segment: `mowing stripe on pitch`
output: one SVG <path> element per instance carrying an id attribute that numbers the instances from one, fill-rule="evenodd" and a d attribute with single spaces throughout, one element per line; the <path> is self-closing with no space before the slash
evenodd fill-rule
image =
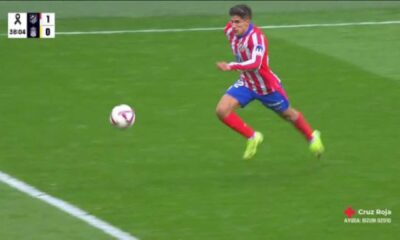
<path id="1" fill-rule="evenodd" d="M 219 27 L 203 27 L 201 28 L 188 28 L 166 29 L 154 29 L 132 30 L 122 30 L 100 31 L 85 31 L 63 32 L 56 32 L 56 35 L 91 35 L 112 34 L 117 34 L 140 33 L 159 33 L 182 32 L 188 32 L 207 31 L 211 31 L 222 30 L 225 28 Z M 260 28 L 265 29 L 274 29 L 297 28 L 303 28 L 326 27 L 350 26 L 369 25 L 377 25 L 396 24 L 400 24 L 400 20 L 394 20 L 392 21 L 368 22 L 362 22 L 340 23 L 333 23 L 311 24 L 284 25 L 274 25 L 260 26 Z"/>
<path id="2" fill-rule="evenodd" d="M 94 227 L 102 231 L 108 235 L 121 240 L 139 240 L 133 236 L 128 233 L 123 231 L 100 219 L 88 213 L 69 203 L 40 191 L 33 187 L 7 174 L 0 171 L 0 181 L 8 185 L 13 188 L 18 190 L 34 198 L 36 198 L 48 204 L 53 206 L 66 213 L 85 222 Z"/>

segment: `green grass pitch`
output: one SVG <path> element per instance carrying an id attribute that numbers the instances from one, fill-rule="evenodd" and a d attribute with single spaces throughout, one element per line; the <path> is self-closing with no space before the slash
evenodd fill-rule
<path id="1" fill-rule="evenodd" d="M 238 112 L 250 125 L 264 133 L 265 141 L 254 160 L 246 161 L 240 159 L 246 143 L 241 137 L 219 122 L 215 115 L 215 106 L 222 94 L 237 78 L 237 73 L 222 73 L 215 68 L 215 61 L 234 59 L 222 31 L 96 35 L 59 35 L 53 40 L 10 40 L 4 35 L 0 36 L 0 169 L 50 194 L 73 204 L 143 240 L 313 239 L 397 239 L 400 232 L 400 193 L 399 106 L 400 86 L 400 24 L 274 29 L 263 30 L 270 41 L 270 66 L 282 80 L 293 106 L 301 110 L 312 125 L 321 131 L 327 152 L 320 161 L 311 155 L 303 138 L 288 124 L 256 102 Z M 7 12 L 18 11 L 56 12 L 56 28 L 58 32 L 172 28 L 222 27 L 228 19 L 226 12 L 233 2 L 114 2 L 48 2 L 44 3 L 0 2 L 0 31 L 6 34 Z M 111 239 L 108 235 L 43 203 L 15 191 L 0 183 L 0 239 Z M 400 20 L 400 4 L 395 2 L 305 2 L 284 2 L 250 2 L 254 9 L 254 22 L 258 25 L 283 25 L 317 23 L 363 22 Z M 391 209 L 392 224 L 345 224 L 343 211 L 350 206 L 356 209 Z M 127 131 L 116 130 L 107 122 L 112 106 L 127 102 L 135 108 L 137 116 L 135 125 Z"/>

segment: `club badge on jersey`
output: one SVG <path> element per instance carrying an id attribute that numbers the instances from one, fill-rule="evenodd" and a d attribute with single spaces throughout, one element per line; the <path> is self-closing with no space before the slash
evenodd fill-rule
<path id="1" fill-rule="evenodd" d="M 257 56 L 262 56 L 264 53 L 264 49 L 262 45 L 258 45 L 256 46 L 254 51 Z"/>
<path id="2" fill-rule="evenodd" d="M 245 50 L 245 46 L 241 43 L 238 44 L 238 49 L 240 52 L 244 52 Z"/>

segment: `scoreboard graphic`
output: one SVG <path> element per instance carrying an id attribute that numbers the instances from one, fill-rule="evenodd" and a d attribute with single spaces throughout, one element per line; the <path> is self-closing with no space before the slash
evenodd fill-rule
<path id="1" fill-rule="evenodd" d="M 55 38 L 55 13 L 36 13 L 32 12 L 30 13 L 8 13 L 8 38 Z"/>

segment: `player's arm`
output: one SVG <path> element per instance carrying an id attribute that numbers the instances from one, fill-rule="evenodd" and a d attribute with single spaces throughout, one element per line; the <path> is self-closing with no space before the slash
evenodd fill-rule
<path id="1" fill-rule="evenodd" d="M 263 56 L 265 51 L 265 47 L 263 45 L 259 44 L 260 45 L 255 46 L 251 54 L 251 58 L 247 61 L 239 63 L 237 62 L 230 62 L 228 65 L 231 71 L 232 70 L 249 71 L 257 69 L 259 69 L 262 63 Z"/>
<path id="2" fill-rule="evenodd" d="M 217 66 L 220 70 L 225 71 L 239 70 L 242 71 L 251 71 L 257 69 L 259 69 L 262 63 L 262 60 L 264 52 L 265 51 L 262 45 L 257 45 L 253 50 L 252 52 L 251 59 L 247 61 L 239 63 L 237 62 L 232 62 L 228 63 L 224 62 L 217 62 Z"/>
<path id="3" fill-rule="evenodd" d="M 226 25 L 224 29 L 224 32 L 229 41 L 231 40 L 234 34 L 233 31 L 231 22 L 229 21 Z"/>
<path id="4" fill-rule="evenodd" d="M 226 25 L 224 29 L 224 33 L 228 39 L 230 41 L 231 41 L 234 35 L 232 25 L 233 24 L 229 21 Z M 218 68 L 222 71 L 229 71 L 231 70 L 227 62 L 217 62 L 216 64 Z"/>

